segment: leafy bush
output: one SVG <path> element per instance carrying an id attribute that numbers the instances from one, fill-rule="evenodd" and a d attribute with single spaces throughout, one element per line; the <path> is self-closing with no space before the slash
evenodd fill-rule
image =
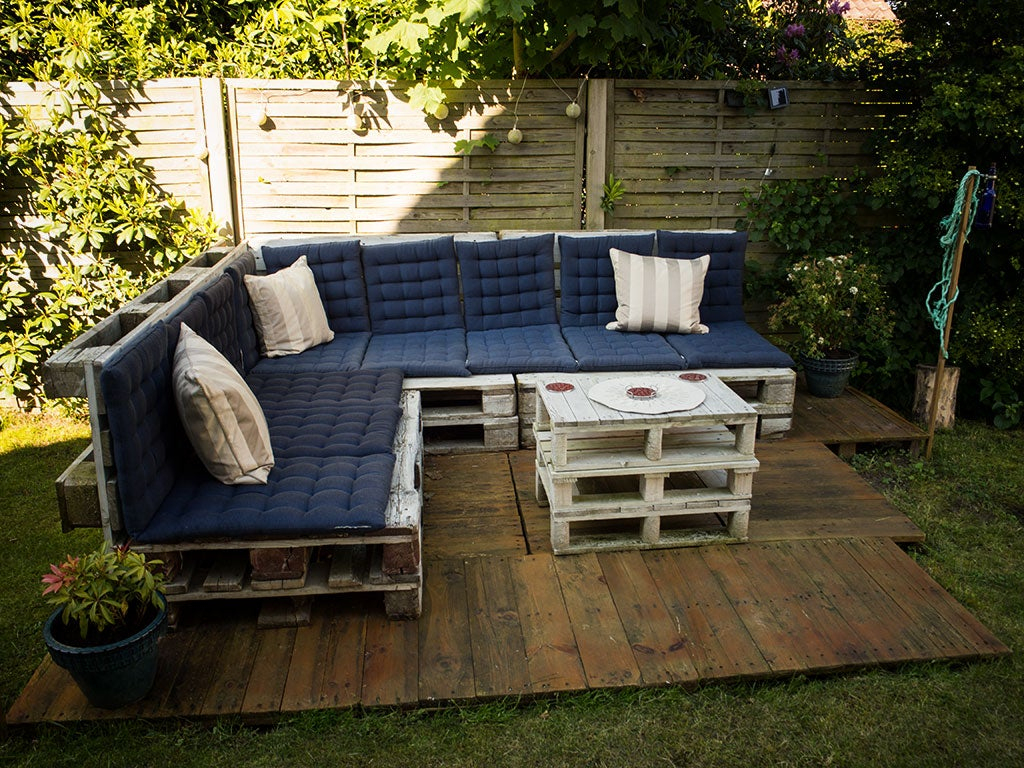
<path id="1" fill-rule="evenodd" d="M 985 305 L 964 313 L 955 329 L 953 353 L 963 366 L 961 376 L 967 386 L 968 396 L 976 394 L 978 402 L 985 407 L 997 428 L 1008 428 L 1021 423 L 1023 413 L 1021 395 L 1024 390 L 1024 297 L 1017 295 L 1005 303 Z"/>

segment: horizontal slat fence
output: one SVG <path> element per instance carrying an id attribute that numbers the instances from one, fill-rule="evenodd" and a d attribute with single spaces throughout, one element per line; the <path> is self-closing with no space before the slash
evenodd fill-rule
<path id="1" fill-rule="evenodd" d="M 128 132 L 128 151 L 146 164 L 159 188 L 191 207 L 212 212 L 224 226 L 223 233 L 227 238 L 235 236 L 230 228 L 233 216 L 228 185 L 227 147 L 220 81 L 216 79 L 185 78 L 155 80 L 136 85 L 116 82 L 101 83 L 101 104 L 113 106 L 117 122 Z M 0 195 L 0 246 L 9 249 L 25 248 L 34 271 L 46 277 L 50 266 L 66 259 L 59 242 L 53 242 L 36 228 L 40 222 L 32 208 L 25 180 L 16 176 L 7 176 Z M 26 111 L 37 123 L 45 120 L 44 99 L 52 84 L 12 82 L 0 87 L 0 112 L 7 121 L 17 123 Z"/>
<path id="2" fill-rule="evenodd" d="M 318 81 L 228 81 L 227 101 L 234 144 L 239 232 L 246 237 L 292 233 L 379 234 L 383 233 L 488 231 L 511 228 L 572 229 L 580 228 L 585 122 L 566 117 L 564 89 L 576 89 L 576 83 L 488 82 L 445 91 L 450 114 L 440 121 L 409 106 L 403 94 L 410 84 L 357 83 Z M 455 141 L 481 139 L 487 134 L 501 141 L 496 150 L 478 148 L 469 153 L 456 153 Z M 508 130 L 517 124 L 524 137 L 520 145 L 507 142 Z M 354 112 L 362 121 L 362 130 L 352 130 L 349 120 Z"/>
<path id="3" fill-rule="evenodd" d="M 798 82 L 772 83 L 788 89 L 790 106 L 772 111 L 763 106 L 731 106 L 727 95 L 736 84 L 722 81 L 631 81 L 623 80 L 549 81 L 479 82 L 445 90 L 450 114 L 440 121 L 408 106 L 405 83 L 185 78 L 150 81 L 139 85 L 102 83 L 104 95 L 131 133 L 132 152 L 147 162 L 159 187 L 194 206 L 214 212 L 228 240 L 286 234 L 367 234 L 523 230 L 632 229 L 733 229 L 743 212 L 739 205 L 744 190 L 755 190 L 768 179 L 845 175 L 857 168 L 873 171 L 875 162 L 864 142 L 889 107 L 878 93 L 859 85 Z M 0 248 L 26 247 L 41 272 L 59 256 L 59 247 L 38 232 L 23 181 L 7 176 L 0 192 Z M 0 88 L 0 110 L 7 119 L 40 104 L 46 84 L 10 83 Z M 610 173 L 623 182 L 626 193 L 610 214 L 601 210 L 602 185 Z M 500 142 L 496 150 L 455 151 L 456 140 L 481 138 L 489 134 Z M 565 107 L 577 95 L 583 112 L 579 120 L 566 116 Z M 515 125 L 523 132 L 522 144 L 509 144 L 506 133 Z M 763 245 L 753 244 L 751 259 L 772 258 Z M 352 130 L 348 116 L 355 110 L 364 122 L 362 130 Z M 268 119 L 260 126 L 255 119 L 262 112 Z"/>

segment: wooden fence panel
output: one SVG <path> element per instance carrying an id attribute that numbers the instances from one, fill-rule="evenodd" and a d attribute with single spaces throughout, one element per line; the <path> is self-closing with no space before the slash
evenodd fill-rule
<path id="1" fill-rule="evenodd" d="M 227 82 L 229 124 L 234 141 L 235 191 L 241 238 L 298 233 L 381 234 L 385 233 L 487 231 L 509 228 L 580 229 L 585 123 L 565 116 L 566 90 L 576 84 L 518 82 L 502 83 L 487 82 L 445 90 L 450 114 L 440 122 L 409 106 L 403 94 L 409 84 L 361 83 L 325 81 L 231 80 Z M 481 147 L 466 155 L 455 152 L 456 140 L 480 139 L 488 134 L 501 141 L 495 152 Z M 509 144 L 507 134 L 516 122 L 524 137 L 520 145 Z M 355 131 L 349 121 L 355 112 L 363 125 Z"/>
<path id="2" fill-rule="evenodd" d="M 227 181 L 228 171 L 220 81 L 189 78 L 155 80 L 136 85 L 117 82 L 101 83 L 102 103 L 113 106 L 118 122 L 128 131 L 130 152 L 148 166 L 158 187 L 191 207 L 213 212 L 222 223 L 225 236 L 232 237 L 233 217 Z M 31 266 L 37 277 L 50 275 L 50 267 L 67 259 L 58 242 L 53 242 L 36 228 L 41 222 L 33 211 L 26 182 L 16 176 L 7 176 L 0 194 L 0 246 L 7 249 L 25 248 Z M 26 110 L 37 121 L 44 120 L 43 99 L 52 84 L 11 82 L 0 88 L 0 112 L 5 120 L 18 121 Z"/>

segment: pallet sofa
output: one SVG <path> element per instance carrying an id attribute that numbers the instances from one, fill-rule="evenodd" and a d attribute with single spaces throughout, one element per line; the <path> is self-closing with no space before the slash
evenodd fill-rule
<path id="1" fill-rule="evenodd" d="M 743 392 L 760 412 L 764 434 L 788 429 L 794 390 L 792 360 L 747 325 L 742 309 L 744 233 L 655 232 L 493 235 L 276 240 L 208 254 L 111 316 L 49 360 L 46 380 L 52 396 L 88 395 L 95 440 L 57 483 L 64 526 L 101 525 L 111 543 L 125 542 L 179 562 L 180 573 L 168 587 L 171 601 L 243 597 L 285 597 L 292 606 L 318 593 L 383 591 L 389 617 L 418 617 L 422 598 L 421 528 L 423 431 L 474 423 L 485 431 L 481 449 L 513 449 L 530 441 L 535 375 L 543 372 L 709 369 Z M 178 340 L 190 330 L 212 345 L 246 381 L 266 418 L 275 461 L 264 484 L 226 485 L 212 477 L 196 457 L 175 407 L 172 372 Z M 616 319 L 615 273 L 609 255 L 611 248 L 634 254 L 693 260 L 710 254 L 700 307 L 707 334 L 623 332 L 605 328 Z M 304 262 L 312 274 L 331 339 L 300 352 L 276 356 L 261 355 L 260 317 L 254 316 L 248 287 L 252 276 L 284 274 Z"/>

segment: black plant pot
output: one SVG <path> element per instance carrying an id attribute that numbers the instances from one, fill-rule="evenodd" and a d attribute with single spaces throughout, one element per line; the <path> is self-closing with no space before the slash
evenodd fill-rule
<path id="1" fill-rule="evenodd" d="M 46 622 L 43 633 L 45 643 L 54 662 L 68 671 L 91 704 L 98 707 L 109 709 L 121 707 L 139 700 L 149 692 L 155 680 L 158 657 L 158 641 L 165 634 L 167 623 L 166 601 L 161 595 L 162 606 L 151 621 L 135 635 L 113 643 L 94 646 L 74 646 L 54 637 L 54 627 L 60 632 L 64 626 L 60 619 L 61 609 L 57 609 Z"/>
<path id="2" fill-rule="evenodd" d="M 815 396 L 825 398 L 834 398 L 840 396 L 846 388 L 851 374 L 856 366 L 858 359 L 856 354 L 849 353 L 845 356 L 817 358 L 800 357 L 809 393 Z"/>

